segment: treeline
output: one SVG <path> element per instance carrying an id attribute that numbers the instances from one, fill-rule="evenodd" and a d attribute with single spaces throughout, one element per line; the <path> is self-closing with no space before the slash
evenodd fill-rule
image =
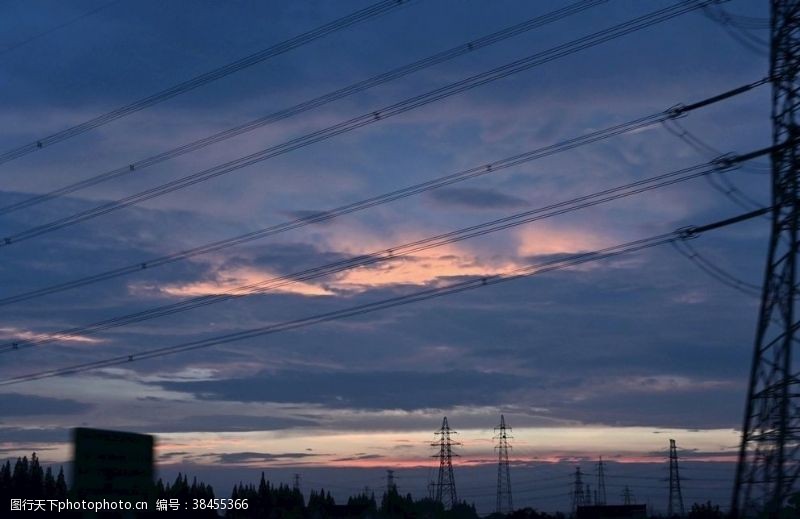
<path id="1" fill-rule="evenodd" d="M 195 500 L 202 500 L 206 502 L 215 498 L 213 487 L 197 480 L 195 476 L 190 486 L 187 475 L 179 473 L 172 484 L 163 482 L 160 477 L 156 483 L 156 490 L 155 494 L 156 500 L 166 500 L 169 517 L 205 517 L 216 518 L 220 516 L 213 510 L 193 507 Z M 175 510 L 170 507 L 170 501 L 177 500 L 179 508 Z"/>
<path id="2" fill-rule="evenodd" d="M 0 503 L 2 511 L 8 510 L 11 498 L 28 499 L 56 499 L 61 500 L 66 499 L 68 491 L 63 469 L 59 469 L 58 474 L 54 476 L 51 468 L 43 469 L 36 454 L 32 453 L 30 460 L 26 457 L 18 458 L 12 466 L 9 459 L 0 468 Z"/>
<path id="3" fill-rule="evenodd" d="M 62 501 L 73 498 L 68 487 L 62 466 L 55 476 L 51 467 L 43 468 L 35 452 L 28 459 L 27 455 L 17 459 L 13 465 L 10 459 L 0 466 L 0 509 L 4 513 L 10 511 L 11 499 L 36 500 L 55 500 Z M 194 499 L 214 499 L 214 488 L 194 479 L 190 485 L 186 476 L 179 473 L 174 483 L 165 483 L 160 479 L 156 482 L 154 495 L 156 499 L 164 500 L 177 499 L 181 506 L 181 512 L 172 512 L 171 517 L 183 515 L 183 503 L 192 503 Z M 191 512 L 191 517 L 220 517 L 213 510 L 199 510 Z M 70 514 L 62 512 L 59 516 L 64 517 L 72 515 L 78 516 L 81 514 Z"/>
<path id="4" fill-rule="evenodd" d="M 374 494 L 363 493 L 349 497 L 346 503 L 337 504 L 330 492 L 323 489 L 309 491 L 307 503 L 300 491 L 282 484 L 275 486 L 269 483 L 262 472 L 258 486 L 252 484 L 246 485 L 241 483 L 235 486 L 231 494 L 231 500 L 247 500 L 248 510 L 228 510 L 224 516 L 228 519 L 263 518 L 274 519 L 280 518 L 293 519 L 362 518 L 388 519 L 400 518 L 475 519 L 479 517 L 473 505 L 461 503 L 446 512 L 440 502 L 429 499 L 414 500 L 410 494 L 402 495 L 394 488 L 383 494 L 379 505 Z"/>

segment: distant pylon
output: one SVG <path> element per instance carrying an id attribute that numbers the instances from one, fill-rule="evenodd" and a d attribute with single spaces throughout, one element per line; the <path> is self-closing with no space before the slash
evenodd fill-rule
<path id="1" fill-rule="evenodd" d="M 508 449 L 511 448 L 508 444 L 508 439 L 513 437 L 506 433 L 512 429 L 506 426 L 504 415 L 501 414 L 501 418 L 500 425 L 494 428 L 496 434 L 494 438 L 498 441 L 496 448 L 498 452 L 498 466 L 497 483 L 496 506 L 496 513 L 503 514 L 509 513 L 513 510 L 508 453 Z"/>
<path id="2" fill-rule="evenodd" d="M 623 504 L 628 505 L 635 504 L 635 499 L 629 487 L 626 485 L 622 493 Z"/>
<path id="3" fill-rule="evenodd" d="M 451 434 L 458 434 L 451 430 L 446 417 L 444 417 L 441 428 L 434 433 L 438 438 L 431 445 L 439 448 L 439 453 L 432 457 L 439 458 L 439 469 L 437 481 L 434 484 L 435 494 L 434 499 L 444 505 L 446 509 L 451 509 L 457 502 L 457 496 L 452 461 L 452 457 L 457 455 L 452 452 L 452 447 L 461 444 L 451 439 Z"/>
<path id="4" fill-rule="evenodd" d="M 602 505 L 607 504 L 607 498 L 605 480 L 604 467 L 604 463 L 600 455 L 599 461 L 597 465 L 597 484 L 595 504 Z"/>
<path id="5" fill-rule="evenodd" d="M 685 514 L 684 505 L 682 496 L 680 476 L 679 474 L 677 450 L 675 439 L 670 439 L 669 462 L 669 489 L 668 516 L 673 517 L 677 515 L 684 518 Z"/>
<path id="6" fill-rule="evenodd" d="M 573 514 L 577 513 L 578 506 L 582 506 L 586 504 L 585 496 L 584 491 L 584 485 L 582 479 L 582 474 L 580 467 L 576 467 L 574 485 L 572 495 L 572 510 Z"/>
<path id="7" fill-rule="evenodd" d="M 293 475 L 293 489 L 299 491 L 300 489 L 300 482 L 301 476 L 298 472 Z"/>
<path id="8" fill-rule="evenodd" d="M 387 494 L 391 493 L 392 491 L 396 491 L 396 484 L 394 478 L 394 470 L 388 469 L 387 470 L 387 474 L 386 478 L 387 482 L 387 491 L 386 489 Z"/>

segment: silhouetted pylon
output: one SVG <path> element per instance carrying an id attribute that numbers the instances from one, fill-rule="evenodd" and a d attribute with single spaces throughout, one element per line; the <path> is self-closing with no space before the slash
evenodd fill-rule
<path id="1" fill-rule="evenodd" d="M 681 517 L 685 517 L 685 512 L 681 488 L 681 483 L 678 465 L 678 460 L 676 443 L 674 439 L 670 439 L 669 462 L 669 489 L 668 516 L 673 517 L 677 515 Z"/>
<path id="2" fill-rule="evenodd" d="M 434 484 L 435 495 L 434 499 L 444 505 L 446 509 L 449 509 L 458 502 L 452 462 L 452 457 L 459 455 L 452 453 L 452 447 L 461 444 L 451 439 L 451 435 L 458 433 L 450 429 L 446 416 L 444 417 L 441 428 L 434 433 L 438 438 L 431 445 L 439 448 L 439 453 L 432 457 L 439 458 L 439 469 L 437 481 Z"/>
<path id="3" fill-rule="evenodd" d="M 623 505 L 628 505 L 635 504 L 635 499 L 629 487 L 626 484 L 623 491 L 621 496 L 623 500 Z"/>
<path id="4" fill-rule="evenodd" d="M 508 455 L 508 449 L 511 448 L 508 443 L 508 439 L 513 437 L 507 434 L 512 428 L 506 426 L 504 415 L 501 414 L 501 420 L 499 425 L 494 430 L 496 434 L 494 438 L 498 443 L 496 447 L 498 454 L 498 463 L 496 505 L 496 512 L 501 514 L 510 513 L 513 509 L 509 462 Z"/>
<path id="5" fill-rule="evenodd" d="M 572 492 L 572 511 L 574 515 L 577 511 L 578 506 L 585 506 L 587 499 L 585 495 L 584 485 L 582 479 L 583 475 L 579 467 L 576 467 L 573 491 Z"/>
<path id="6" fill-rule="evenodd" d="M 595 504 L 602 505 L 607 504 L 607 498 L 605 480 L 604 467 L 604 463 L 601 456 L 597 465 L 597 484 Z"/>
<path id="7" fill-rule="evenodd" d="M 731 511 L 731 517 L 765 517 L 771 519 L 783 516 L 781 511 L 791 496 L 800 491 L 800 368 L 798 364 L 800 319 L 798 300 L 798 255 L 800 251 L 800 119 L 800 18 L 800 0 L 771 0 L 770 61 L 772 143 L 775 147 L 771 153 L 771 226 L 766 267 L 757 326 Z"/>
<path id="8" fill-rule="evenodd" d="M 394 470 L 387 469 L 387 474 L 386 478 L 387 482 L 387 488 L 386 493 L 389 494 L 393 492 L 391 491 L 396 491 L 396 485 L 395 481 Z"/>

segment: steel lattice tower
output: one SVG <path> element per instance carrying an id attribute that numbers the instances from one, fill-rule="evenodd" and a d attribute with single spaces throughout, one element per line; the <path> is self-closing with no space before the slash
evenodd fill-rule
<path id="1" fill-rule="evenodd" d="M 685 516 L 685 512 L 681 488 L 681 483 L 678 464 L 678 460 L 676 443 L 674 439 L 670 439 L 669 460 L 669 486 L 668 517 L 673 517 L 678 514 L 681 518 Z"/>
<path id="2" fill-rule="evenodd" d="M 439 459 L 439 467 L 438 478 L 434 485 L 435 495 L 434 499 L 442 503 L 446 509 L 449 509 L 458 502 L 457 497 L 452 461 L 452 457 L 457 455 L 452 453 L 452 447 L 460 444 L 451 439 L 451 434 L 458 434 L 449 428 L 448 421 L 444 416 L 441 428 L 434 433 L 438 438 L 431 445 L 439 448 L 439 453 L 433 456 Z"/>
<path id="3" fill-rule="evenodd" d="M 597 497 L 594 504 L 601 505 L 607 505 L 607 498 L 605 481 L 604 468 L 604 463 L 601 456 L 597 465 Z"/>
<path id="4" fill-rule="evenodd" d="M 498 441 L 496 448 L 498 452 L 497 495 L 496 493 L 496 512 L 502 514 L 509 513 L 513 510 L 508 453 L 509 446 L 508 439 L 513 438 L 506 433 L 512 429 L 506 426 L 504 415 L 501 414 L 501 420 L 499 426 L 493 428 L 496 434 L 494 438 Z"/>
<path id="5" fill-rule="evenodd" d="M 628 505 L 635 504 L 635 499 L 633 496 L 633 494 L 630 489 L 626 484 L 623 491 L 621 496 L 623 500 L 623 505 Z"/>
<path id="6" fill-rule="evenodd" d="M 586 504 L 586 499 L 584 493 L 584 486 L 582 480 L 582 474 L 580 467 L 576 467 L 575 475 L 574 486 L 572 494 L 572 509 L 573 515 L 577 513 L 578 506 L 582 506 Z"/>
<path id="7" fill-rule="evenodd" d="M 798 144 L 798 110 L 800 101 L 800 0 L 771 0 L 771 55 L 773 150 L 771 155 L 772 169 L 772 222 L 767 263 L 754 351 L 731 510 L 733 517 L 750 517 L 763 512 L 770 518 L 776 517 L 789 496 L 796 491 L 800 461 L 800 372 L 792 354 L 797 345 L 796 331 L 799 325 L 795 301 L 797 297 L 798 209 L 798 175 L 800 163 L 800 148 Z"/>
<path id="8" fill-rule="evenodd" d="M 394 474 L 395 470 L 387 469 L 387 474 L 386 478 L 387 482 L 387 488 L 386 493 L 389 494 L 393 491 L 397 491 Z"/>

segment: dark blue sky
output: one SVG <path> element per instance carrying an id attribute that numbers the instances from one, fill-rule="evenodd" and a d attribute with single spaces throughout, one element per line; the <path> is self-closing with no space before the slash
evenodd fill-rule
<path id="1" fill-rule="evenodd" d="M 520 462 L 552 461 L 568 475 L 572 460 L 605 457 L 633 461 L 661 461 L 668 434 L 697 459 L 730 459 L 739 427 L 758 300 L 716 282 L 668 247 L 328 324 L 70 376 L 3 387 L 0 447 L 11 457 L 39 449 L 45 462 L 68 460 L 68 430 L 77 425 L 158 433 L 164 470 L 189 467 L 222 485 L 239 469 L 273 468 L 276 479 L 296 470 L 302 452 L 324 484 L 333 466 L 372 467 L 346 472 L 357 489 L 385 468 L 430 464 L 428 442 L 444 414 L 465 439 L 461 461 L 469 466 L 492 462 L 491 433 L 502 411 L 515 430 Z M 762 78 L 768 70 L 764 47 L 747 48 L 700 10 L 406 113 L 91 221 L 0 248 L 0 297 L 7 297 L 266 227 L 442 176 L 710 96 Z M 683 117 L 679 123 L 714 150 L 695 150 L 658 125 L 459 184 L 171 265 L 3 307 L 0 341 L 28 340 L 73 327 L 243 285 L 438 234 L 708 161 L 720 153 L 742 153 L 770 144 L 768 86 Z M 370 2 L 121 1 L 47 34 L 48 30 L 106 2 L 13 2 L 0 5 L 0 152 L 35 141 L 365 7 Z M 418 0 L 140 112 L 0 166 L 0 207 L 103 173 L 445 50 L 559 7 L 568 2 Z M 2 355 L 1 379 L 141 351 L 348 307 L 476 276 L 499 274 L 553 255 L 586 251 L 739 214 L 746 211 L 702 178 L 675 186 L 367 267 L 171 316 Z M 195 152 L 52 201 L 0 216 L 1 235 L 7 236 L 129 195 L 372 111 L 666 6 L 670 2 L 613 0 L 579 14 L 392 82 Z M 703 236 L 693 243 L 703 256 L 745 281 L 760 285 L 769 222 L 758 219 Z M 767 203 L 769 182 L 762 160 L 724 175 L 756 205 Z M 729 12 L 765 18 L 768 3 L 737 0 L 723 4 Z M 481 469 L 464 467 L 468 486 L 481 486 Z M 537 505 L 535 492 L 516 503 Z"/>

